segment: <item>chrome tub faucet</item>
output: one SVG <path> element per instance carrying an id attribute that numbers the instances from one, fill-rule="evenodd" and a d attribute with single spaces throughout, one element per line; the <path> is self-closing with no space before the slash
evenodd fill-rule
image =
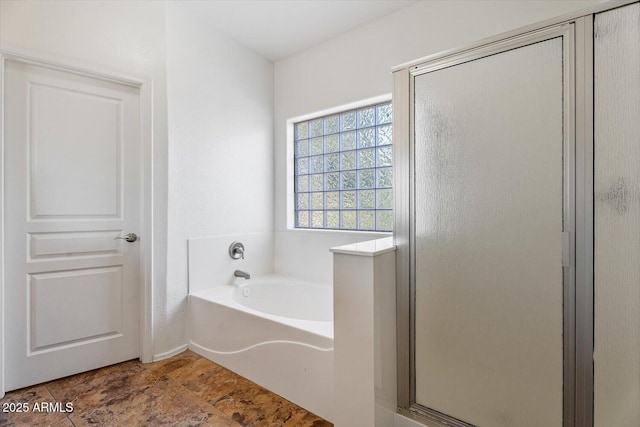
<path id="1" fill-rule="evenodd" d="M 243 278 L 247 280 L 250 279 L 250 274 L 240 270 L 235 270 L 234 272 L 234 276 L 239 278 Z"/>

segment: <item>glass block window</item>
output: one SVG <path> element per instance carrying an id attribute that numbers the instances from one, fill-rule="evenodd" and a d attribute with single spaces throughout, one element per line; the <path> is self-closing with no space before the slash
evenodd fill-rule
<path id="1" fill-rule="evenodd" d="M 377 231 L 391 231 L 393 226 L 392 165 L 392 106 L 390 102 L 384 103 L 295 123 L 294 127 L 295 167 L 295 228 L 301 228 Z"/>

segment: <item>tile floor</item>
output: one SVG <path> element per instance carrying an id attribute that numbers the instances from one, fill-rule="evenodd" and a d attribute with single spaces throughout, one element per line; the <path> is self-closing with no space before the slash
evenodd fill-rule
<path id="1" fill-rule="evenodd" d="M 332 424 L 250 381 L 190 351 L 186 351 L 169 359 L 149 364 L 142 364 L 138 361 L 130 361 L 39 385 L 10 392 L 0 402 L 0 426 L 128 426 L 267 426 L 326 427 Z M 27 404 L 31 410 L 48 402 L 60 402 L 59 407 L 52 412 L 6 413 L 1 409 L 9 409 L 12 403 Z M 73 403 L 73 412 L 62 411 L 66 403 Z"/>

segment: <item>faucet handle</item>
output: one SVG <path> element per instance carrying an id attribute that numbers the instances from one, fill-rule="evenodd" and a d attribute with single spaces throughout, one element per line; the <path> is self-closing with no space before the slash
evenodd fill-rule
<path id="1" fill-rule="evenodd" d="M 236 260 L 241 258 L 244 259 L 244 251 L 245 249 L 243 244 L 239 242 L 235 241 L 233 242 L 232 242 L 229 248 L 229 255 L 232 259 Z"/>

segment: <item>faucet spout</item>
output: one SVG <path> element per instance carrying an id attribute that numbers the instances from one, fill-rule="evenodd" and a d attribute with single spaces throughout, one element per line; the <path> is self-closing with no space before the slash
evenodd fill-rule
<path id="1" fill-rule="evenodd" d="M 234 276 L 236 277 L 243 278 L 247 280 L 250 279 L 250 274 L 240 270 L 235 270 L 234 272 Z"/>

